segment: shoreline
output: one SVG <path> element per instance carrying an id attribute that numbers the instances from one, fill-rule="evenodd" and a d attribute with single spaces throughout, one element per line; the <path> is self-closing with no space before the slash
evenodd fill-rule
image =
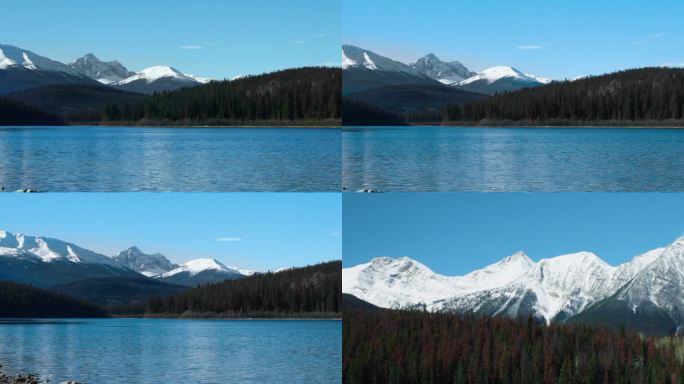
<path id="1" fill-rule="evenodd" d="M 0 364 L 0 384 L 36 384 L 47 383 L 48 381 L 41 380 L 40 376 L 36 374 L 28 373 L 9 374 L 2 369 L 4 365 Z M 77 383 L 72 381 L 68 381 L 64 383 Z"/>
<path id="2" fill-rule="evenodd" d="M 123 319 L 157 319 L 180 320 L 226 320 L 249 321 L 255 320 L 264 321 L 276 321 L 280 320 L 291 321 L 297 321 L 301 320 L 305 321 L 320 320 L 326 321 L 330 320 L 337 321 L 341 320 L 341 314 L 337 317 L 236 317 L 198 314 L 194 315 L 191 314 L 187 315 L 166 315 L 162 314 L 156 315 L 148 315 L 143 314 L 139 315 L 112 315 L 106 318 Z"/>
<path id="3" fill-rule="evenodd" d="M 342 121 L 341 120 L 309 121 L 303 121 L 299 122 L 293 121 L 284 121 L 280 122 L 260 121 L 250 122 L 243 124 L 228 123 L 206 124 L 191 122 L 181 123 L 170 121 L 139 121 L 135 122 L 123 121 L 111 121 L 107 122 L 97 121 L 75 122 L 67 122 L 60 126 L 85 126 L 92 127 L 96 126 L 107 127 L 129 127 L 142 128 L 146 127 L 167 128 L 338 128 L 342 127 Z"/>
<path id="4" fill-rule="evenodd" d="M 481 128 L 485 129 L 490 128 L 567 128 L 590 129 L 684 129 L 684 123 L 669 125 L 665 125 L 661 123 L 648 124 L 648 123 L 634 125 L 636 124 L 632 121 L 630 125 L 621 125 L 617 122 L 604 122 L 594 124 L 582 124 L 584 125 L 570 124 L 567 125 L 563 124 L 518 124 L 511 122 L 510 124 L 495 122 L 482 123 L 476 122 L 462 122 L 458 124 L 450 122 L 428 123 L 430 122 L 414 123 L 409 123 L 404 126 L 426 126 L 452 128 Z"/>
<path id="5" fill-rule="evenodd" d="M 64 125 L 0 125 L 0 128 L 7 127 L 19 128 L 32 127 L 85 127 L 83 128 L 92 127 L 127 128 L 157 128 L 172 129 L 195 128 L 229 129 L 251 128 L 270 129 L 341 129 L 342 125 L 287 125 L 275 126 L 247 125 L 208 125 L 204 126 L 198 125 L 134 125 L 114 124 L 110 125 L 96 124 L 68 124 Z"/>

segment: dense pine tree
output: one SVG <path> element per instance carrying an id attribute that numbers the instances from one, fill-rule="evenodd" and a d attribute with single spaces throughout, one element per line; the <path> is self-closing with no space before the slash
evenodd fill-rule
<path id="1" fill-rule="evenodd" d="M 345 309 L 343 315 L 343 375 L 345 383 L 446 383 L 473 384 L 516 383 L 533 384 L 574 383 L 578 384 L 611 383 L 684 383 L 684 341 L 680 338 L 648 338 L 631 331 L 613 331 L 581 325 L 547 325 L 531 318 L 523 319 L 389 310 L 371 312 Z"/>
<path id="2" fill-rule="evenodd" d="M 323 123 L 332 124 L 339 121 L 341 114 L 340 109 L 341 69 L 310 67 L 278 71 L 267 74 L 247 77 L 230 81 L 213 81 L 205 85 L 168 92 L 161 92 L 137 102 L 127 103 L 111 103 L 106 106 L 102 116 L 105 121 L 144 122 L 161 122 L 187 124 L 218 125 L 222 124 L 233 125 L 260 123 L 289 124 L 295 122 Z"/>
<path id="3" fill-rule="evenodd" d="M 341 261 L 335 261 L 302 268 L 297 268 L 276 273 L 257 274 L 245 278 L 204 285 L 179 294 L 164 298 L 152 297 L 148 304 L 148 314 L 179 314 L 188 313 L 218 315 L 230 317 L 302 317 L 311 315 L 338 316 L 340 311 L 341 285 Z"/>
<path id="4" fill-rule="evenodd" d="M 29 285 L 0 281 L 0 317 L 101 317 L 105 315 L 105 311 L 98 307 L 70 297 L 66 295 L 57 293 L 47 290 L 36 288 Z"/>
<path id="5" fill-rule="evenodd" d="M 63 123 L 61 119 L 55 115 L 43 112 L 37 108 L 28 105 L 20 102 L 11 100 L 0 96 L 0 125 L 62 125 Z"/>
<path id="6" fill-rule="evenodd" d="M 620 124 L 662 122 L 682 125 L 684 121 L 684 69 L 670 68 L 641 68 L 571 81 L 554 82 L 545 86 L 504 93 L 468 105 L 452 105 L 446 108 L 443 119 L 452 122 L 491 122 L 502 121 L 508 124 L 536 124 L 567 125 L 590 124 L 594 122 L 614 122 Z"/>

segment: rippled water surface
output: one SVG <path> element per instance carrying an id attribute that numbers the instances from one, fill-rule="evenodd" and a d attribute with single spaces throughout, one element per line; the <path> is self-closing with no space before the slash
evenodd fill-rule
<path id="1" fill-rule="evenodd" d="M 26 320 L 0 320 L 0 364 L 11 373 L 21 371 L 40 374 L 52 382 L 60 382 L 68 379 L 86 383 L 130 384 L 136 383 L 341 383 L 342 358 L 341 353 L 341 321 L 257 321 L 128 319 Z"/>
<path id="2" fill-rule="evenodd" d="M 151 128 L 129 127 L 1 127 L 0 132 L 0 183 L 6 190 L 33 189 L 44 191 L 272 191 L 340 191 L 341 167 L 340 129 L 284 128 Z"/>
<path id="3" fill-rule="evenodd" d="M 342 151 L 343 155 L 342 184 L 346 190 L 374 189 L 381 191 L 532 191 L 536 192 L 561 191 L 684 191 L 684 129 L 580 128 L 475 128 L 453 127 L 375 127 L 369 128 L 345 128 L 342 135 Z"/>

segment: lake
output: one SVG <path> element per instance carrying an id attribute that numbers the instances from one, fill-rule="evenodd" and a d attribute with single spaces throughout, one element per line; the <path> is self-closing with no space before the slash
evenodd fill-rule
<path id="1" fill-rule="evenodd" d="M 684 191 L 684 130 L 677 129 L 585 128 L 481 128 L 447 127 L 361 127 L 343 129 L 342 150 L 343 155 L 342 184 L 346 190 L 353 191 L 369 188 L 380 191 L 524 191 L 535 192 L 568 191 Z"/>
<path id="2" fill-rule="evenodd" d="M 163 128 L 70 126 L 66 127 L 0 127 L 0 184 L 5 190 L 32 189 L 43 191 L 187 191 L 208 192 L 239 191 L 339 191 L 341 176 L 341 129 L 331 128 Z"/>
<path id="3" fill-rule="evenodd" d="M 7 372 L 15 373 L 19 370 L 29 373 L 37 373 L 55 383 L 70 379 L 86 384 L 93 383 L 121 384 L 138 383 L 285 383 L 341 383 L 342 339 L 341 321 L 272 320 L 197 320 L 125 319 L 11 320 L 0 320 L 0 363 Z"/>

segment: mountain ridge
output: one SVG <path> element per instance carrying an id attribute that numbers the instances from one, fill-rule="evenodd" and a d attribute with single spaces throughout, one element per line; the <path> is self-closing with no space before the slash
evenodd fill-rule
<path id="1" fill-rule="evenodd" d="M 677 327 L 684 325 L 684 238 L 680 238 L 671 244 L 643 253 L 617 266 L 609 265 L 595 254 L 585 251 L 532 261 L 520 251 L 499 261 L 461 276 L 446 276 L 435 273 L 421 263 L 406 257 L 397 259 L 382 257 L 343 270 L 343 291 L 379 307 L 390 308 L 424 308 L 431 311 L 443 311 L 517 317 L 532 316 L 542 319 L 546 322 L 567 321 L 589 310 L 594 319 L 610 317 L 602 308 L 621 306 L 635 314 L 639 308 L 644 308 L 643 313 L 651 315 L 656 307 L 661 315 L 670 318 Z M 620 319 L 612 319 L 615 327 Z"/>

